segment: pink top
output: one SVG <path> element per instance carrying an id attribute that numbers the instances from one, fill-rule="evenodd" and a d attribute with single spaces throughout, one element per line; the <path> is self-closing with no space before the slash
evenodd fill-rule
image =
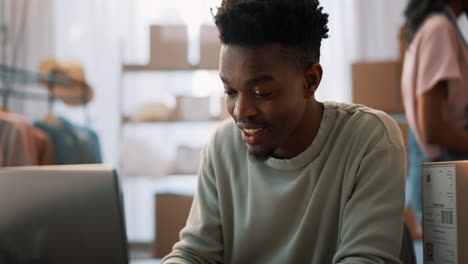
<path id="1" fill-rule="evenodd" d="M 460 127 L 463 127 L 468 124 L 468 49 L 462 36 L 458 33 L 457 29 L 444 14 L 435 14 L 428 17 L 416 34 L 405 54 L 402 78 L 402 93 L 405 110 L 408 123 L 424 153 L 429 157 L 436 158 L 444 154 L 448 150 L 438 145 L 428 144 L 417 119 L 418 111 L 416 102 L 417 98 L 434 87 L 439 81 L 448 80 L 448 118 Z"/>

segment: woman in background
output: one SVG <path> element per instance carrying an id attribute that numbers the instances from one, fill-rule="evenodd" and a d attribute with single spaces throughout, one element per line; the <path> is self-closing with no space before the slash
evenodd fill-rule
<path id="1" fill-rule="evenodd" d="M 422 222 L 421 168 L 421 162 L 468 159 L 468 131 L 464 129 L 468 124 L 468 48 L 467 43 L 460 32 L 457 21 L 461 14 L 467 14 L 468 8 L 468 0 L 409 0 L 405 12 L 408 45 L 405 55 L 402 79 L 402 94 L 406 115 L 410 129 L 409 136 L 409 166 L 407 188 L 407 208 L 406 221 L 412 233 L 414 239 L 422 239 L 422 232 L 420 226 Z"/>

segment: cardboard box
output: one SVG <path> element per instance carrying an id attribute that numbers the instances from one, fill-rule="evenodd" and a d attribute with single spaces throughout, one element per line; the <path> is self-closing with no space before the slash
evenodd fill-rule
<path id="1" fill-rule="evenodd" d="M 218 29 L 214 26 L 206 25 L 201 26 L 200 37 L 201 43 L 200 48 L 200 61 L 199 68 L 204 69 L 219 69 L 219 58 L 221 46 L 221 43 L 218 36 L 219 34 Z"/>
<path id="2" fill-rule="evenodd" d="M 193 199 L 192 196 L 165 194 L 155 194 L 156 206 L 156 226 L 155 230 L 156 232 L 155 236 L 156 240 L 155 243 L 154 258 L 162 258 L 171 252 L 173 246 L 179 239 L 179 235 L 180 231 L 185 225 L 189 214 Z"/>
<path id="3" fill-rule="evenodd" d="M 150 28 L 150 56 L 149 69 L 167 70 L 187 70 L 191 68 L 188 62 L 188 38 L 186 26 L 172 25 L 158 26 L 160 25 L 152 25 Z"/>
<path id="4" fill-rule="evenodd" d="M 402 66 L 400 61 L 387 61 L 385 62 L 368 63 L 366 62 L 352 64 L 353 103 L 361 104 L 390 113 L 404 113 L 401 91 L 401 80 Z"/>
<path id="5" fill-rule="evenodd" d="M 468 206 L 468 161 L 456 161 L 451 162 L 423 163 L 422 168 L 423 218 L 423 250 L 425 264 L 453 263 L 463 264 L 468 263 Z"/>

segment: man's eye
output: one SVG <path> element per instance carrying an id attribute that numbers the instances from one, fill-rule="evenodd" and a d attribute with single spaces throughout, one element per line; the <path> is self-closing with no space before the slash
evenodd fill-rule
<path id="1" fill-rule="evenodd" d="M 226 90 L 223 92 L 229 97 L 231 97 L 237 94 L 237 91 L 230 89 Z"/>
<path id="2" fill-rule="evenodd" d="M 263 93 L 254 93 L 255 96 L 263 98 L 266 97 L 270 96 L 272 93 L 273 92 L 267 92 Z"/>

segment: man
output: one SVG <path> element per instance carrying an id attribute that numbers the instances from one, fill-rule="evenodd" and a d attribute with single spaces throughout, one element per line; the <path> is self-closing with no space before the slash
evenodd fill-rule
<path id="1" fill-rule="evenodd" d="M 223 0 L 214 18 L 219 31 L 222 44 L 220 62 L 220 75 L 226 95 L 226 105 L 233 119 L 221 125 L 203 152 L 198 189 L 186 226 L 181 232 L 181 239 L 162 263 L 369 263 L 401 263 L 398 259 L 402 230 L 404 203 L 404 182 L 406 154 L 401 134 L 395 122 L 386 114 L 362 106 L 316 101 L 314 94 L 321 81 L 322 71 L 319 61 L 321 39 L 327 37 L 328 15 L 323 13 L 317 0 Z"/>

